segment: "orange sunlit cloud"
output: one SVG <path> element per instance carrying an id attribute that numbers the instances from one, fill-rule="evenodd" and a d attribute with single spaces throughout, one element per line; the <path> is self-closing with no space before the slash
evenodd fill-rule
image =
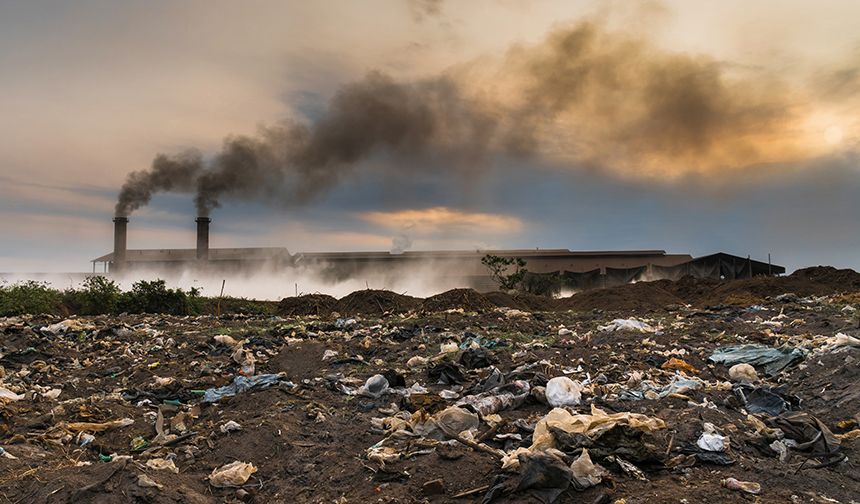
<path id="1" fill-rule="evenodd" d="M 517 233 L 524 227 L 523 221 L 517 217 L 495 214 L 463 211 L 442 206 L 422 209 L 412 209 L 384 212 L 366 212 L 361 214 L 360 218 L 371 223 L 388 229 L 400 231 L 407 230 L 411 233 L 424 234 L 431 234 L 461 232 L 488 234 Z"/>

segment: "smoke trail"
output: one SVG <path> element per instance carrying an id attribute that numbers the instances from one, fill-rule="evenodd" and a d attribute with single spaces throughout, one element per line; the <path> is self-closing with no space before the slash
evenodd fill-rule
<path id="1" fill-rule="evenodd" d="M 221 150 L 204 166 L 199 155 L 158 156 L 150 171 L 132 173 L 122 190 L 116 212 L 121 216 L 148 202 L 154 192 L 195 190 L 198 215 L 207 215 L 226 198 L 265 200 L 283 205 L 303 205 L 336 185 L 362 161 L 376 155 L 392 157 L 383 170 L 432 170 L 435 176 L 458 176 L 477 172 L 493 157 L 513 154 L 534 156 L 576 169 L 585 165 L 614 174 L 668 180 L 692 173 L 714 176 L 760 164 L 802 159 L 815 153 L 801 124 L 806 104 L 793 90 L 762 73 L 740 73 L 708 56 L 673 53 L 658 48 L 649 41 L 607 31 L 598 23 L 582 22 L 551 33 L 543 43 L 529 47 L 513 47 L 504 57 L 489 63 L 485 59 L 456 67 L 438 77 L 411 82 L 399 82 L 377 71 L 337 92 L 322 117 L 310 123 L 287 122 L 264 128 L 257 135 L 227 137 Z"/>
<path id="2" fill-rule="evenodd" d="M 135 171 L 129 174 L 120 191 L 115 208 L 115 216 L 127 216 L 135 210 L 149 203 L 154 193 L 175 191 L 180 192 L 193 191 L 198 174 L 204 169 L 201 154 L 194 150 L 189 150 L 181 154 L 173 156 L 158 154 L 154 160 L 150 169 L 146 171 Z"/>
<path id="3" fill-rule="evenodd" d="M 209 170 L 199 176 L 195 201 L 200 215 L 206 215 L 219 205 L 223 196 L 277 200 L 287 204 L 304 204 L 333 186 L 358 162 L 378 152 L 413 161 L 422 155 L 430 155 L 446 161 L 438 165 L 460 170 L 477 165 L 488 152 L 496 121 L 474 101 L 465 98 L 453 82 L 444 78 L 404 84 L 375 71 L 361 81 L 344 87 L 332 100 L 325 115 L 311 126 L 289 123 L 263 129 L 257 138 L 241 137 L 228 138 Z"/>

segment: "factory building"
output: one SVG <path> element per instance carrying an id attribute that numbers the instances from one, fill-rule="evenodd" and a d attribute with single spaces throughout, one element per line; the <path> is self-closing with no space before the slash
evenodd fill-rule
<path id="1" fill-rule="evenodd" d="M 196 249 L 127 249 L 128 218 L 118 216 L 114 221 L 114 251 L 92 260 L 94 272 L 100 269 L 115 275 L 130 274 L 141 271 L 162 273 L 168 275 L 189 270 L 225 274 L 264 270 L 276 273 L 287 268 L 307 268 L 327 280 L 338 281 L 354 278 L 372 280 L 380 276 L 391 278 L 412 273 L 429 271 L 450 286 L 469 287 L 484 291 L 493 290 L 496 286 L 481 259 L 488 255 L 524 259 L 528 273 L 525 282 L 527 286 L 552 285 L 562 289 L 581 290 L 666 278 L 675 280 L 687 275 L 703 278 L 737 279 L 755 276 L 785 274 L 785 267 L 723 253 L 694 258 L 688 254 L 669 254 L 662 250 L 598 251 L 573 251 L 565 249 L 539 249 L 387 252 L 307 252 L 291 254 L 286 248 L 209 248 L 210 218 L 198 217 Z"/>

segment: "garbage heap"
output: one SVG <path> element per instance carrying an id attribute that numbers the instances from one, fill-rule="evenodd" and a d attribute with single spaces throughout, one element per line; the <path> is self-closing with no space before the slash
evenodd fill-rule
<path id="1" fill-rule="evenodd" d="M 0 319 L 0 486 L 9 502 L 578 502 L 601 503 L 676 502 L 858 502 L 860 482 L 856 463 L 860 433 L 860 353 L 855 296 L 796 296 L 775 291 L 762 305 L 697 308 L 681 305 L 635 312 L 612 309 L 544 312 L 492 306 L 386 311 L 369 316 L 330 312 L 288 317 L 259 316 L 183 317 L 145 315 L 57 318 L 37 315 Z"/>

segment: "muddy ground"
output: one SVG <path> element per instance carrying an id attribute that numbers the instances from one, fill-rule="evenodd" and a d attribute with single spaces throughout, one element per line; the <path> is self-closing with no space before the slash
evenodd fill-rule
<path id="1" fill-rule="evenodd" d="M 607 470 L 595 485 L 580 491 L 563 483 L 555 503 L 735 502 L 860 502 L 860 440 L 860 351 L 849 338 L 860 337 L 855 277 L 828 269 L 813 275 L 732 283 L 681 281 L 595 291 L 563 300 L 455 291 L 424 300 L 377 291 L 357 292 L 339 301 L 322 296 L 285 303 L 283 316 L 178 317 L 147 315 L 63 319 L 40 316 L 0 319 L 1 387 L 7 394 L 0 404 L 0 444 L 10 458 L 0 457 L 0 502 L 24 503 L 61 502 L 261 502 L 337 503 L 480 502 L 497 483 L 508 483 L 491 502 L 538 502 L 557 481 L 516 482 L 526 466 L 503 472 L 499 455 L 532 446 L 534 426 L 552 410 L 541 390 L 547 379 L 564 376 L 584 385 L 580 403 L 566 407 L 572 412 L 590 415 L 593 406 L 610 414 L 629 412 L 664 421 L 665 427 L 647 433 L 623 431 L 629 438 L 595 440 L 590 457 Z M 791 409 L 818 419 L 837 443 L 827 454 L 790 447 L 782 460 L 770 443 L 791 435 L 774 431 L 774 415 L 749 413 L 733 389 L 727 365 L 708 361 L 717 348 L 743 343 L 800 349 L 805 357 L 770 377 L 760 365 L 756 387 L 778 387 Z M 496 367 L 507 383 L 523 379 L 531 390 L 523 400 L 481 418 L 472 431 L 421 434 L 415 419 L 434 418 L 485 383 Z M 248 376 L 279 374 L 272 385 L 205 403 L 205 391 L 229 384 L 244 371 Z M 236 461 L 253 464 L 257 471 L 234 487 L 219 487 L 208 478 L 215 469 Z M 660 388 L 680 379 L 696 380 L 698 387 L 659 397 L 632 398 L 625 392 L 640 390 L 644 382 Z M 725 450 L 704 455 L 697 444 L 707 421 L 727 443 Z M 378 397 L 362 393 L 361 384 L 376 374 L 385 374 L 391 388 Z M 757 496 L 720 485 L 727 477 L 761 485 Z M 582 451 L 560 445 L 549 454 L 566 468 Z M 646 324 L 644 330 L 607 328 L 614 319 L 631 319 Z M 447 384 L 438 384 L 440 369 L 462 376 Z M 383 458 L 370 448 L 376 445 L 393 447 Z M 171 462 L 178 472 L 155 466 Z M 105 422 L 131 420 L 105 428 Z M 240 430 L 226 429 L 233 420 Z"/>

